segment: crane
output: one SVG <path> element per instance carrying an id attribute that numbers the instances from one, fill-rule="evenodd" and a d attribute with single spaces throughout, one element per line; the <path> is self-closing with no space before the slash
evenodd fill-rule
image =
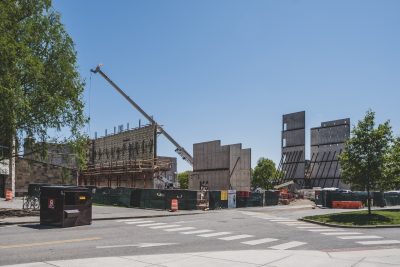
<path id="1" fill-rule="evenodd" d="M 105 80 L 109 82 L 114 89 L 119 93 L 137 110 L 152 124 L 158 125 L 157 126 L 157 128 L 158 132 L 162 134 L 176 147 L 175 152 L 180 155 L 182 159 L 186 161 L 192 166 L 193 166 L 193 157 L 174 139 L 150 116 L 135 102 L 117 85 L 101 70 L 101 65 L 98 65 L 95 69 L 91 69 L 91 72 L 96 73 L 94 74 L 99 73 Z"/>

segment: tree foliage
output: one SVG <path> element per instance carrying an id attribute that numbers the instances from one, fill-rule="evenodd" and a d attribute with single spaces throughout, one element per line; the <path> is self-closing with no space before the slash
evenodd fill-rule
<path id="1" fill-rule="evenodd" d="M 272 180 L 275 176 L 276 174 L 276 170 L 275 163 L 271 160 L 263 157 L 258 160 L 257 165 L 254 169 L 252 175 L 252 187 L 256 188 L 259 187 L 263 189 L 271 189 L 273 185 L 272 184 Z"/>
<path id="2" fill-rule="evenodd" d="M 391 158 L 396 156 L 390 151 L 394 149 L 393 143 L 392 130 L 388 121 L 375 127 L 375 113 L 369 110 L 363 119 L 359 121 L 357 125 L 353 128 L 351 138 L 346 142 L 344 151 L 341 153 L 340 160 L 342 171 L 342 175 L 344 182 L 351 184 L 352 187 L 367 191 L 369 196 L 369 192 L 373 190 L 383 190 L 388 189 L 393 186 L 394 178 L 388 171 L 388 166 L 397 164 L 390 164 Z M 370 212 L 370 196 L 368 199 L 369 214 Z M 395 172 L 395 166 L 392 171 Z"/>
<path id="3" fill-rule="evenodd" d="M 385 162 L 385 170 L 384 168 L 386 178 L 384 187 L 388 189 L 400 189 L 400 137 L 399 137 L 394 140 L 393 144 L 390 148 L 389 152 L 387 155 Z"/>
<path id="4" fill-rule="evenodd" d="M 71 133 L 70 140 L 83 137 L 79 134 L 79 130 L 86 121 L 83 111 L 84 105 L 82 99 L 84 84 L 77 70 L 77 59 L 73 41 L 66 31 L 60 20 L 60 15 L 52 9 L 50 0 L 5 0 L 0 2 L 0 57 L 1 61 L 0 68 L 0 140 L 10 146 L 11 140 L 16 139 L 17 145 L 22 143 L 21 139 L 27 136 L 33 137 L 42 142 L 49 138 L 48 129 L 68 129 Z"/>
<path id="5" fill-rule="evenodd" d="M 178 173 L 178 176 L 177 176 L 180 186 L 181 189 L 188 189 L 188 185 L 189 181 L 190 171 L 186 171 L 184 172 Z"/>

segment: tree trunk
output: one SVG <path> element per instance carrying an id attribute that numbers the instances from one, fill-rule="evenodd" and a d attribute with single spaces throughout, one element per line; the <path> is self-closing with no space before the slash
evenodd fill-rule
<path id="1" fill-rule="evenodd" d="M 367 199 L 368 211 L 368 215 L 371 215 L 371 202 L 370 189 L 369 174 L 367 177 Z"/>

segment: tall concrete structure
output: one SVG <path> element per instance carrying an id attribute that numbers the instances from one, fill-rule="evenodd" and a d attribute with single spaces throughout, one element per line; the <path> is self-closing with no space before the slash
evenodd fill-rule
<path id="1" fill-rule="evenodd" d="M 242 144 L 225 145 L 221 146 L 221 141 L 219 140 L 194 144 L 193 147 L 193 157 L 194 163 L 193 168 L 193 172 L 190 177 L 189 182 L 189 189 L 194 190 L 198 190 L 203 186 L 207 186 L 209 190 L 225 190 L 232 189 L 240 191 L 250 191 L 251 177 L 251 149 L 242 149 Z"/>
<path id="2" fill-rule="evenodd" d="M 339 162 L 339 156 L 344 148 L 344 144 L 350 137 L 350 119 L 344 119 L 322 122 L 320 127 L 311 128 L 311 156 L 310 160 L 305 160 L 305 111 L 283 115 L 282 124 L 282 141 L 281 139 L 282 151 L 281 160 L 278 166 L 278 176 L 275 183 L 280 184 L 291 181 L 295 182 L 299 188 L 326 187 L 336 187 L 348 189 L 348 186 L 340 181 L 341 174 L 341 170 Z"/>
<path id="3" fill-rule="evenodd" d="M 282 152 L 281 157 L 281 161 L 279 165 L 279 168 L 281 172 L 279 179 L 279 183 L 285 182 L 290 180 L 300 185 L 304 185 L 305 167 L 305 111 L 288 114 L 283 115 L 282 124 L 282 133 L 281 146 Z"/>
<path id="4" fill-rule="evenodd" d="M 348 188 L 348 186 L 340 181 L 341 174 L 341 170 L 339 162 L 339 156 L 344 148 L 344 144 L 350 137 L 350 118 L 331 121 L 322 122 L 320 127 L 311 128 L 311 155 L 310 164 L 307 173 L 308 182 L 310 187 L 329 187 Z"/>

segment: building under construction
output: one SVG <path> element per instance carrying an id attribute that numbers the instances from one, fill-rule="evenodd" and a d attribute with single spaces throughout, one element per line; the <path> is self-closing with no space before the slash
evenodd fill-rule
<path id="1" fill-rule="evenodd" d="M 199 143 L 193 145 L 193 158 L 194 162 L 193 167 L 193 172 L 190 177 L 189 182 L 189 189 L 194 190 L 199 190 L 204 188 L 210 190 L 227 190 L 231 189 L 241 191 L 250 191 L 251 177 L 251 149 L 242 149 L 242 144 L 225 145 L 221 146 L 221 141 L 217 140 L 214 141 Z"/>
<path id="2" fill-rule="evenodd" d="M 308 187 L 323 187 L 321 188 L 329 187 L 348 188 L 348 186 L 341 181 L 341 170 L 339 162 L 339 156 L 344 148 L 344 143 L 350 138 L 350 118 L 326 122 L 322 122 L 320 127 L 311 128 L 311 156 L 306 175 L 306 180 Z"/>
<path id="3" fill-rule="evenodd" d="M 282 151 L 281 160 L 278 166 L 278 176 L 275 182 L 277 185 L 292 182 L 299 188 L 328 187 L 348 188 L 348 186 L 341 181 L 341 170 L 339 160 L 339 156 L 344 147 L 344 143 L 350 138 L 350 118 L 331 121 L 322 122 L 320 127 L 311 128 L 311 140 L 310 160 L 305 160 L 305 111 L 300 112 L 283 115 L 282 124 Z"/>
<path id="4" fill-rule="evenodd" d="M 81 172 L 79 181 L 81 185 L 89 185 L 101 187 L 125 187 L 148 188 L 153 188 L 158 179 L 162 181 L 166 178 L 161 175 L 170 170 L 172 166 L 173 161 L 166 158 L 162 159 L 157 158 L 157 125 L 151 124 L 133 129 L 128 129 L 124 131 L 120 128 L 120 132 L 91 140 L 89 148 L 89 161 L 87 169 Z"/>

